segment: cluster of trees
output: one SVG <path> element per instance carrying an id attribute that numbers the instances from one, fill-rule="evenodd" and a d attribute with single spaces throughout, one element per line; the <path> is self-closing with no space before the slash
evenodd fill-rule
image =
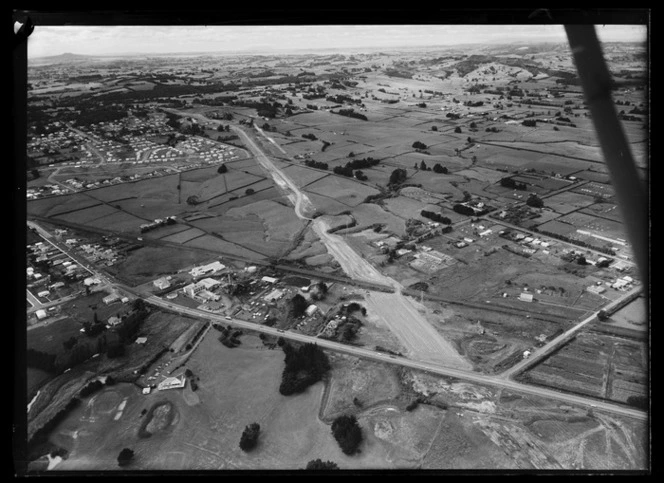
<path id="1" fill-rule="evenodd" d="M 100 390 L 104 385 L 100 380 L 96 380 L 91 382 L 85 386 L 80 390 L 79 395 L 82 397 L 86 397 Z"/>
<path id="2" fill-rule="evenodd" d="M 536 127 L 536 120 L 532 119 L 526 119 L 522 121 L 522 125 L 529 127 Z"/>
<path id="3" fill-rule="evenodd" d="M 246 426 L 241 436 L 239 445 L 242 450 L 246 452 L 250 451 L 256 447 L 258 441 L 258 437 L 260 432 L 260 425 L 257 423 L 253 423 Z"/>
<path id="4" fill-rule="evenodd" d="M 221 164 L 217 170 L 217 173 L 222 174 L 227 172 L 228 170 L 227 166 L 224 164 Z"/>
<path id="5" fill-rule="evenodd" d="M 459 119 L 460 119 L 460 114 L 454 113 L 448 113 L 447 112 L 446 117 L 454 120 Z"/>
<path id="6" fill-rule="evenodd" d="M 323 461 L 320 459 L 316 459 L 308 462 L 305 468 L 307 470 L 330 470 L 339 469 L 338 465 L 331 461 Z"/>
<path id="7" fill-rule="evenodd" d="M 365 169 L 379 164 L 381 160 L 371 157 L 360 159 L 355 159 L 346 163 L 345 165 L 336 167 L 333 169 L 333 173 L 349 177 L 354 177 L 353 171 L 356 170 Z M 363 180 L 369 179 L 360 171 L 356 171 L 354 176 L 358 179 Z M 358 177 L 358 172 L 360 174 Z"/>
<path id="8" fill-rule="evenodd" d="M 356 418 L 354 415 L 343 415 L 336 418 L 333 422 L 331 427 L 332 433 L 344 454 L 348 455 L 352 455 L 358 452 L 363 438 L 362 431 Z"/>
<path id="9" fill-rule="evenodd" d="M 302 137 L 309 140 L 313 141 L 317 140 L 317 138 L 313 133 L 309 133 L 307 134 L 303 134 Z"/>
<path id="10" fill-rule="evenodd" d="M 26 366 L 46 371 L 47 372 L 52 373 L 56 372 L 56 355 L 36 350 L 32 348 L 28 348 L 26 354 Z"/>
<path id="11" fill-rule="evenodd" d="M 279 390 L 282 395 L 290 395 L 299 393 L 303 391 L 311 385 L 321 380 L 325 374 L 329 371 L 330 365 L 327 356 L 316 344 L 310 343 L 303 344 L 297 349 L 285 342 L 282 348 L 285 354 L 285 367 L 282 374 L 282 379 Z"/>
<path id="12" fill-rule="evenodd" d="M 95 124 L 101 122 L 111 122 L 120 120 L 126 118 L 128 115 L 127 110 L 123 107 L 110 106 L 106 105 L 94 104 L 95 105 L 88 108 L 81 109 L 75 120 L 76 125 L 81 126 L 87 126 L 91 124 Z"/>
<path id="13" fill-rule="evenodd" d="M 314 160 L 305 160 L 304 163 L 306 166 L 318 169 L 324 170 L 328 170 L 328 164 L 323 162 L 318 162 Z"/>
<path id="14" fill-rule="evenodd" d="M 537 208 L 542 208 L 544 205 L 543 201 L 540 197 L 533 193 L 530 195 L 526 201 L 526 205 Z"/>
<path id="15" fill-rule="evenodd" d="M 468 206 L 463 204 L 458 203 L 453 206 L 453 210 L 458 213 L 461 214 L 469 216 L 474 216 L 476 211 L 472 208 Z"/>
<path id="16" fill-rule="evenodd" d="M 416 149 L 421 150 L 427 149 L 427 145 L 419 141 L 415 141 L 412 145 L 412 147 Z"/>
<path id="17" fill-rule="evenodd" d="M 48 438 L 50 434 L 68 415 L 71 411 L 80 405 L 81 401 L 78 397 L 72 397 L 65 406 L 65 407 L 61 409 L 46 423 L 34 433 L 28 444 L 28 460 L 32 460 L 44 454 L 40 449 L 48 444 Z"/>
<path id="18" fill-rule="evenodd" d="M 402 184 L 407 178 L 407 173 L 405 169 L 401 168 L 397 168 L 391 173 L 388 184 L 394 186 Z"/>
<path id="19" fill-rule="evenodd" d="M 424 210 L 422 210 L 420 214 L 422 216 L 426 218 L 428 218 L 434 221 L 448 225 L 451 224 L 451 220 L 448 218 L 439 213 L 435 213 L 430 211 Z"/>
<path id="20" fill-rule="evenodd" d="M 241 344 L 241 341 L 239 340 L 239 336 L 242 335 L 242 331 L 238 329 L 239 330 L 234 330 L 230 327 L 224 327 L 219 324 L 213 324 L 214 328 L 218 330 L 221 334 L 218 340 L 225 346 L 229 348 L 234 348 Z"/>
<path id="21" fill-rule="evenodd" d="M 515 181 L 513 178 L 507 177 L 500 179 L 500 184 L 501 186 L 517 190 L 526 190 L 527 187 L 525 183 Z"/>
<path id="22" fill-rule="evenodd" d="M 119 454 L 117 458 L 118 464 L 121 467 L 127 466 L 132 460 L 134 456 L 134 451 L 128 448 L 123 448 Z"/>
<path id="23" fill-rule="evenodd" d="M 446 167 L 444 167 L 440 164 L 438 163 L 434 165 L 433 170 L 435 172 L 441 174 L 448 174 L 449 172 L 448 168 Z"/>
<path id="24" fill-rule="evenodd" d="M 483 105 L 484 104 L 483 101 L 478 101 L 474 102 L 469 100 L 464 103 L 465 106 L 472 107 L 479 107 Z"/>
<path id="25" fill-rule="evenodd" d="M 358 119 L 366 121 L 369 119 L 364 115 L 355 111 L 353 110 L 355 109 L 338 109 L 340 110 L 336 112 L 334 111 L 330 111 L 330 112 L 344 116 Z"/>
<path id="26" fill-rule="evenodd" d="M 288 305 L 288 309 L 289 317 L 295 318 L 300 317 L 304 315 L 305 311 L 309 304 L 304 297 L 300 294 L 296 294 L 289 300 Z"/>

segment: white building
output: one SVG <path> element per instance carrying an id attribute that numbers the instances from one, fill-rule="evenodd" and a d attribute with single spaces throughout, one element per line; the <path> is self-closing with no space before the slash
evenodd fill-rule
<path id="1" fill-rule="evenodd" d="M 119 300 L 120 298 L 118 294 L 110 294 L 102 299 L 103 302 L 108 305 Z"/>
<path id="2" fill-rule="evenodd" d="M 533 295 L 529 293 L 521 293 L 519 297 L 519 300 L 528 302 L 532 302 L 533 300 Z"/>
<path id="3" fill-rule="evenodd" d="M 40 309 L 35 312 L 35 313 L 38 319 L 41 320 L 47 317 L 47 313 L 45 310 L 41 309 Z"/>
<path id="4" fill-rule="evenodd" d="M 276 278 L 265 276 L 260 279 L 264 282 L 271 283 L 273 284 L 277 282 L 279 280 Z"/>
<path id="5" fill-rule="evenodd" d="M 166 277 L 162 277 L 153 281 L 153 285 L 157 288 L 161 290 L 163 290 L 169 287 L 170 286 L 170 282 Z"/>
<path id="6" fill-rule="evenodd" d="M 226 267 L 218 261 L 216 261 L 209 264 L 198 267 L 194 267 L 189 273 L 194 277 L 198 277 L 210 273 L 215 273 L 224 269 Z"/>
<path id="7" fill-rule="evenodd" d="M 310 316 L 314 314 L 318 309 L 318 307 L 314 304 L 310 304 L 305 311 L 306 316 Z"/>
<path id="8" fill-rule="evenodd" d="M 168 377 L 163 380 L 157 387 L 158 391 L 178 388 L 183 388 L 186 383 L 186 379 L 184 375 L 177 377 Z"/>

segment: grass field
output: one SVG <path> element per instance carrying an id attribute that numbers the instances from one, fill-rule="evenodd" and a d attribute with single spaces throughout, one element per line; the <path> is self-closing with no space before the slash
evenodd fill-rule
<path id="1" fill-rule="evenodd" d="M 377 189 L 368 186 L 348 178 L 337 176 L 331 176 L 321 180 L 317 181 L 307 186 L 307 191 L 316 194 L 329 197 L 349 206 L 356 206 L 364 201 L 367 196 L 380 193 Z"/>
<path id="2" fill-rule="evenodd" d="M 204 235 L 194 239 L 187 243 L 186 246 L 188 246 L 226 253 L 233 255 L 259 259 L 264 258 L 264 255 L 251 250 L 246 249 L 238 245 L 221 239 L 212 235 Z"/>
<path id="3" fill-rule="evenodd" d="M 164 237 L 160 237 L 160 240 L 175 243 L 183 244 L 197 237 L 204 235 L 206 232 L 200 229 L 196 228 L 186 228 L 188 229 L 178 231 L 177 233 L 171 234 Z"/>
<path id="4" fill-rule="evenodd" d="M 73 194 L 71 195 L 63 195 L 55 197 L 33 200 L 27 202 L 27 213 L 42 216 L 53 216 L 70 211 L 79 210 L 92 207 L 96 205 L 100 205 L 99 201 L 82 194 Z"/>

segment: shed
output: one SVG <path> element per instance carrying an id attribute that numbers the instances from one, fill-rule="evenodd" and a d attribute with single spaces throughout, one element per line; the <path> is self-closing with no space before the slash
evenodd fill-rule
<path id="1" fill-rule="evenodd" d="M 47 317 L 47 313 L 45 310 L 41 309 L 40 309 L 36 311 L 36 315 L 39 320 L 41 320 Z"/>
<path id="2" fill-rule="evenodd" d="M 532 302 L 533 300 L 533 295 L 530 293 L 521 293 L 519 297 L 519 300 L 528 302 Z"/>

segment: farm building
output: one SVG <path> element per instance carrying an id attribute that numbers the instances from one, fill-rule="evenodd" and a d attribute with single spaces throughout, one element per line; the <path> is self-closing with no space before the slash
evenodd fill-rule
<path id="1" fill-rule="evenodd" d="M 186 383 L 186 378 L 182 375 L 178 377 L 168 377 L 163 380 L 157 387 L 159 391 L 166 390 L 180 388 L 184 387 Z"/>
<path id="2" fill-rule="evenodd" d="M 224 269 L 226 267 L 218 261 L 216 261 L 209 264 L 202 266 L 198 267 L 194 267 L 190 272 L 191 276 L 198 277 L 207 274 L 211 273 L 215 273 Z"/>
<path id="3" fill-rule="evenodd" d="M 521 293 L 519 297 L 519 300 L 528 302 L 532 302 L 533 300 L 533 295 L 529 293 Z"/>
<path id="4" fill-rule="evenodd" d="M 45 297 L 49 295 L 51 293 L 47 290 L 43 290 L 45 291 L 42 291 L 37 294 L 39 298 L 40 297 Z"/>
<path id="5" fill-rule="evenodd" d="M 283 291 L 279 290 L 280 289 L 276 289 L 274 290 L 264 297 L 265 302 L 270 302 L 275 301 L 279 299 L 283 296 Z"/>
<path id="6" fill-rule="evenodd" d="M 279 280 L 276 278 L 265 276 L 263 277 L 262 277 L 261 281 L 269 283 L 274 284 Z"/>

